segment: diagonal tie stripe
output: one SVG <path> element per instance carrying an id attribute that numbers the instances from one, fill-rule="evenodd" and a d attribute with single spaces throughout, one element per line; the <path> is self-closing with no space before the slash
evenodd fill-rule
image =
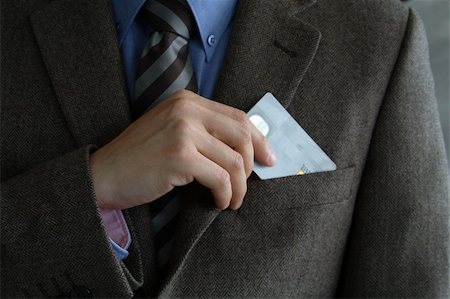
<path id="1" fill-rule="evenodd" d="M 197 92 L 197 84 L 188 53 L 188 43 L 193 31 L 195 24 L 188 6 L 183 0 L 147 0 L 140 13 L 153 31 L 147 43 L 142 52 L 137 69 L 134 92 L 132 99 L 132 110 L 135 118 L 137 118 L 157 104 L 179 90 L 188 89 Z M 160 198 L 152 202 L 150 206 L 158 263 L 161 272 L 165 272 L 172 251 L 179 213 L 183 205 L 183 196 L 178 187 Z"/>
<path id="2" fill-rule="evenodd" d="M 142 75 L 136 80 L 135 85 L 135 97 L 139 98 L 144 91 L 158 78 L 159 78 L 164 71 L 177 59 L 179 52 L 182 47 L 187 45 L 187 41 L 182 37 L 178 37 L 170 43 L 171 44 L 162 55 L 158 57 L 154 63 L 150 65 Z"/>
<path id="3" fill-rule="evenodd" d="M 137 112 L 143 113 L 148 110 L 156 104 L 155 101 L 159 98 L 161 94 L 165 92 L 168 87 L 172 85 L 171 82 L 175 81 L 183 70 L 185 66 L 180 61 L 186 61 L 186 57 L 188 56 L 187 47 L 180 48 L 179 56 L 179 60 L 173 63 L 162 73 L 159 76 L 154 82 L 150 84 L 140 96 L 134 100 L 134 111 Z M 185 88 L 184 85 L 182 88 L 178 88 L 177 90 Z"/>
<path id="4" fill-rule="evenodd" d="M 188 63 L 186 63 L 182 71 L 178 76 L 174 82 L 160 95 L 159 96 L 155 101 L 149 108 L 151 108 L 155 105 L 169 96 L 179 90 L 179 86 L 183 86 L 187 87 L 192 79 L 194 75 L 192 65 Z"/>

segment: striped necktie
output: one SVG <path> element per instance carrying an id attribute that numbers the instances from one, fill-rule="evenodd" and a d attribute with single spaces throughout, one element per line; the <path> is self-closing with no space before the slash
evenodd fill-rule
<path id="1" fill-rule="evenodd" d="M 177 91 L 187 89 L 197 92 L 197 84 L 188 55 L 188 42 L 195 29 L 195 22 L 187 5 L 184 0 L 147 0 L 140 13 L 153 30 L 140 58 L 137 71 L 132 109 L 134 116 L 137 118 L 166 98 Z M 183 204 L 180 188 L 176 188 L 150 204 L 153 229 L 155 233 L 155 245 L 158 263 L 161 272 L 165 273 L 173 246 L 175 232 L 178 216 Z"/>
<path id="2" fill-rule="evenodd" d="M 188 41 L 195 29 L 195 22 L 187 5 L 184 0 L 147 0 L 141 11 L 142 16 L 154 31 L 151 35 L 141 55 L 137 70 L 132 107 L 133 112 L 136 118 L 163 100 L 177 91 L 184 89 L 188 89 L 197 93 L 197 83 L 193 71 L 192 65 L 188 56 Z"/>

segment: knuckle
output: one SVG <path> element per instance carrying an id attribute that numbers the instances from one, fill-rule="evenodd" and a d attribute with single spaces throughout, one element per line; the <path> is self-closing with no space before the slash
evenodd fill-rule
<path id="1" fill-rule="evenodd" d="M 241 128 L 239 133 L 240 143 L 245 144 L 251 143 L 252 139 L 251 133 L 248 124 L 242 124 Z"/>
<path id="2" fill-rule="evenodd" d="M 235 152 L 233 155 L 231 164 L 232 170 L 236 171 L 240 171 L 240 170 L 244 169 L 244 160 L 240 153 Z"/>
<path id="3" fill-rule="evenodd" d="M 171 128 L 175 135 L 176 136 L 185 136 L 189 135 L 192 131 L 192 129 L 191 125 L 188 120 L 187 120 L 183 118 L 179 118 L 175 120 L 174 120 L 172 124 L 172 128 Z"/>
<path id="4" fill-rule="evenodd" d="M 231 184 L 230 181 L 230 176 L 228 172 L 226 170 L 222 169 L 217 173 L 217 178 L 221 186 L 229 186 Z"/>
<path id="5" fill-rule="evenodd" d="M 168 160 L 175 161 L 179 163 L 188 163 L 194 160 L 195 158 L 195 153 L 192 148 L 191 144 L 188 139 L 188 138 L 183 137 L 179 137 L 174 141 L 168 149 L 166 149 L 166 156 Z"/>
<path id="6" fill-rule="evenodd" d="M 234 119 L 240 123 L 247 123 L 247 117 L 246 113 L 241 110 L 237 109 L 236 108 L 233 112 L 233 119 Z"/>
<path id="7" fill-rule="evenodd" d="M 178 115 L 182 115 L 189 111 L 192 106 L 192 104 L 184 93 L 182 94 L 176 94 L 178 95 L 174 98 L 172 108 L 172 112 L 176 113 Z"/>
<path id="8" fill-rule="evenodd" d="M 174 94 L 174 96 L 177 98 L 184 98 L 192 93 L 190 91 L 185 89 L 183 89 L 176 91 Z"/>

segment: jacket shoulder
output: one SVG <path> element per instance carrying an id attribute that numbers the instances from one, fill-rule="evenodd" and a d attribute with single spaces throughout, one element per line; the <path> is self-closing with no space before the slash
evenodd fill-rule
<path id="1" fill-rule="evenodd" d="M 332 0 L 317 0 L 311 11 L 310 9 L 311 14 L 305 14 L 304 20 L 319 29 L 323 37 L 322 41 L 326 46 L 337 47 L 341 47 L 346 53 L 356 52 L 359 56 L 364 53 L 376 55 L 379 58 L 389 56 L 396 56 L 404 38 L 410 16 L 410 11 L 409 7 L 399 0 L 342 0 L 338 1 Z"/>
<path id="2" fill-rule="evenodd" d="M 338 13 L 343 16 L 353 13 L 357 13 L 363 15 L 370 15 L 385 20 L 403 18 L 407 18 L 409 7 L 403 2 L 399 0 L 367 0 L 363 1 L 359 0 L 343 0 L 339 1 L 327 0 L 316 0 L 316 5 L 322 9 L 326 9 Z"/>
<path id="3" fill-rule="evenodd" d="M 387 31 L 388 32 L 395 32 L 400 30 L 403 34 L 403 26 L 407 24 L 409 13 L 409 7 L 400 0 L 342 0 L 338 1 L 330 0 L 317 0 L 315 7 L 320 17 L 325 17 L 329 24 L 340 26 L 345 26 L 347 30 L 351 30 L 355 33 L 362 32 L 365 30 L 375 30 L 379 32 Z"/>

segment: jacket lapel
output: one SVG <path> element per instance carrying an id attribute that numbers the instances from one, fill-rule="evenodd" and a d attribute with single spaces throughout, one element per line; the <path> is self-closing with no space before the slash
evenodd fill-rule
<path id="1" fill-rule="evenodd" d="M 315 0 L 285 1 L 264 1 L 248 0 L 239 2 L 240 6 L 236 12 L 233 35 L 231 39 L 227 58 L 224 64 L 216 93 L 215 100 L 219 101 L 247 112 L 267 92 L 272 92 L 284 107 L 288 107 L 300 83 L 315 55 L 321 36 L 320 32 L 314 27 L 300 20 L 302 11 L 314 4 Z"/>
<path id="2" fill-rule="evenodd" d="M 247 111 L 268 91 L 272 92 L 284 106 L 288 107 L 304 75 L 315 55 L 321 35 L 317 29 L 301 21 L 297 17 L 302 11 L 315 2 L 314 0 L 297 1 L 295 5 L 291 7 L 286 5 L 288 1 L 258 0 L 239 1 L 227 55 L 223 66 L 216 93 L 215 100 L 240 109 Z M 163 297 L 169 297 L 176 283 L 184 262 L 192 249 L 210 225 L 220 213 L 214 206 L 210 192 L 197 184 L 186 187 L 186 202 L 180 219 L 172 258 L 168 274 L 159 293 Z"/>
<path id="3" fill-rule="evenodd" d="M 31 17 L 31 23 L 46 67 L 52 82 L 56 95 L 78 147 L 88 144 L 102 145 L 120 133 L 130 123 L 130 115 L 119 50 L 117 44 L 111 5 L 110 1 L 100 0 L 96 1 L 88 0 L 73 1 L 63 0 L 53 2 L 47 6 L 33 13 Z"/>
<path id="4" fill-rule="evenodd" d="M 131 123 L 131 118 L 122 65 L 120 52 L 118 48 L 115 24 L 112 13 L 111 1 L 103 0 L 58 0 L 33 13 L 30 18 L 34 33 L 59 103 L 78 148 L 88 144 L 93 144 L 101 147 L 122 132 Z M 124 262 L 139 265 L 124 272 L 131 285 L 137 285 L 142 282 L 143 269 L 138 267 L 141 263 L 140 249 L 137 243 L 149 244 L 143 240 L 149 239 L 149 225 L 135 230 L 141 234 L 134 233 L 130 252 L 137 252 L 138 261 L 132 255 Z M 143 207 L 124 211 L 130 231 L 134 232 L 133 222 L 146 225 L 148 221 L 148 215 Z M 154 258 L 152 249 L 145 255 L 150 261 Z"/>

